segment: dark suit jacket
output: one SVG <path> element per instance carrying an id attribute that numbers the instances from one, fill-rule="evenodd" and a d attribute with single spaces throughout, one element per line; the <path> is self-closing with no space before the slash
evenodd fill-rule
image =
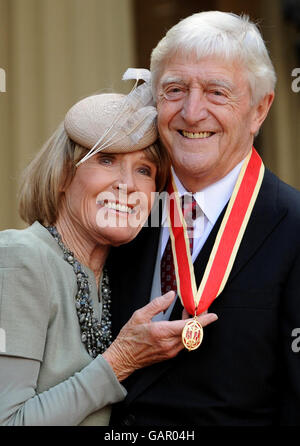
<path id="1" fill-rule="evenodd" d="M 124 383 L 129 393 L 125 401 L 114 408 L 111 425 L 249 425 L 300 424 L 300 354 L 292 350 L 292 331 L 300 325 L 300 193 L 282 182 L 267 169 L 262 185 L 231 273 L 224 290 L 209 308 L 218 315 L 218 320 L 204 329 L 203 343 L 198 350 L 190 352 L 183 350 L 176 358 L 136 371 Z M 113 250 L 110 260 L 113 289 L 113 325 L 115 336 L 134 311 L 148 303 L 149 299 L 159 237 L 159 228 L 144 228 L 136 239 L 128 245 Z M 224 210 L 194 264 L 196 278 L 199 285 L 223 215 Z M 178 298 L 171 319 L 180 318 L 182 308 Z"/>

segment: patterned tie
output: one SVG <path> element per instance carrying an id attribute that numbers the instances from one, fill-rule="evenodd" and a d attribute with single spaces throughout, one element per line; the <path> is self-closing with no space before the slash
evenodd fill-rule
<path id="1" fill-rule="evenodd" d="M 173 290 L 177 293 L 177 288 L 175 271 L 170 236 L 161 260 L 161 289 L 162 295 L 169 291 Z M 181 200 L 183 215 L 186 221 L 191 253 L 192 255 L 193 247 L 193 222 L 196 218 L 197 210 L 197 205 L 196 201 L 193 196 L 189 195 L 184 195 Z"/>

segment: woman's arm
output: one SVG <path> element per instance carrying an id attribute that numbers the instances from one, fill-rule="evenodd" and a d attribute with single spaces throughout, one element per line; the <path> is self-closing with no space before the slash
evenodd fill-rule
<path id="1" fill-rule="evenodd" d="M 35 393 L 40 366 L 40 362 L 36 360 L 5 356 L 0 356 L 0 424 L 11 425 L 77 425 L 89 414 L 107 405 L 122 400 L 126 395 L 126 391 L 119 382 L 129 376 L 133 371 L 159 361 L 174 357 L 183 347 L 181 340 L 181 332 L 186 321 L 173 321 L 151 322 L 152 316 L 168 308 L 174 296 L 174 292 L 170 292 L 158 298 L 136 312 L 123 328 L 117 338 L 101 357 L 100 355 L 81 371 L 63 382 L 39 394 Z M 204 327 L 218 318 L 213 314 L 207 314 L 198 318 Z"/>
<path id="2" fill-rule="evenodd" d="M 42 393 L 36 394 L 37 379 L 39 374 L 40 362 L 36 360 L 10 356 L 0 356 L 0 425 L 26 426 L 35 425 L 33 426 L 77 425 L 93 412 L 109 404 L 121 401 L 126 395 L 125 389 L 121 386 L 111 368 L 103 357 L 99 356 L 87 366 L 70 378 Z"/>

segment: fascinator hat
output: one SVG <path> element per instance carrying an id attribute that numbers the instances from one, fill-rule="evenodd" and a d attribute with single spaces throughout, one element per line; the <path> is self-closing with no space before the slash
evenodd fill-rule
<path id="1" fill-rule="evenodd" d="M 123 74 L 123 80 L 132 79 L 136 80 L 135 85 L 128 95 L 118 94 L 101 94 L 88 97 L 78 102 L 67 112 L 64 122 L 65 131 L 71 140 L 89 150 L 89 152 L 81 159 L 77 165 L 81 164 L 92 156 L 101 151 L 108 153 L 125 153 L 132 152 L 146 148 L 155 142 L 158 136 L 156 122 L 157 112 L 153 100 L 151 89 L 151 74 L 149 70 L 143 69 L 136 69 L 130 68 Z M 139 80 L 145 81 L 137 87 Z"/>

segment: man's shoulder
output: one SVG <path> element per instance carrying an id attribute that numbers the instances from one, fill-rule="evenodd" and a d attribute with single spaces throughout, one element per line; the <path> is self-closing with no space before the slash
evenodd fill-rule
<path id="1" fill-rule="evenodd" d="M 270 192 L 274 194 L 278 206 L 287 208 L 289 210 L 296 212 L 300 212 L 300 191 L 295 188 L 282 180 L 276 175 L 268 169 L 266 169 L 265 178 L 265 183 Z"/>

